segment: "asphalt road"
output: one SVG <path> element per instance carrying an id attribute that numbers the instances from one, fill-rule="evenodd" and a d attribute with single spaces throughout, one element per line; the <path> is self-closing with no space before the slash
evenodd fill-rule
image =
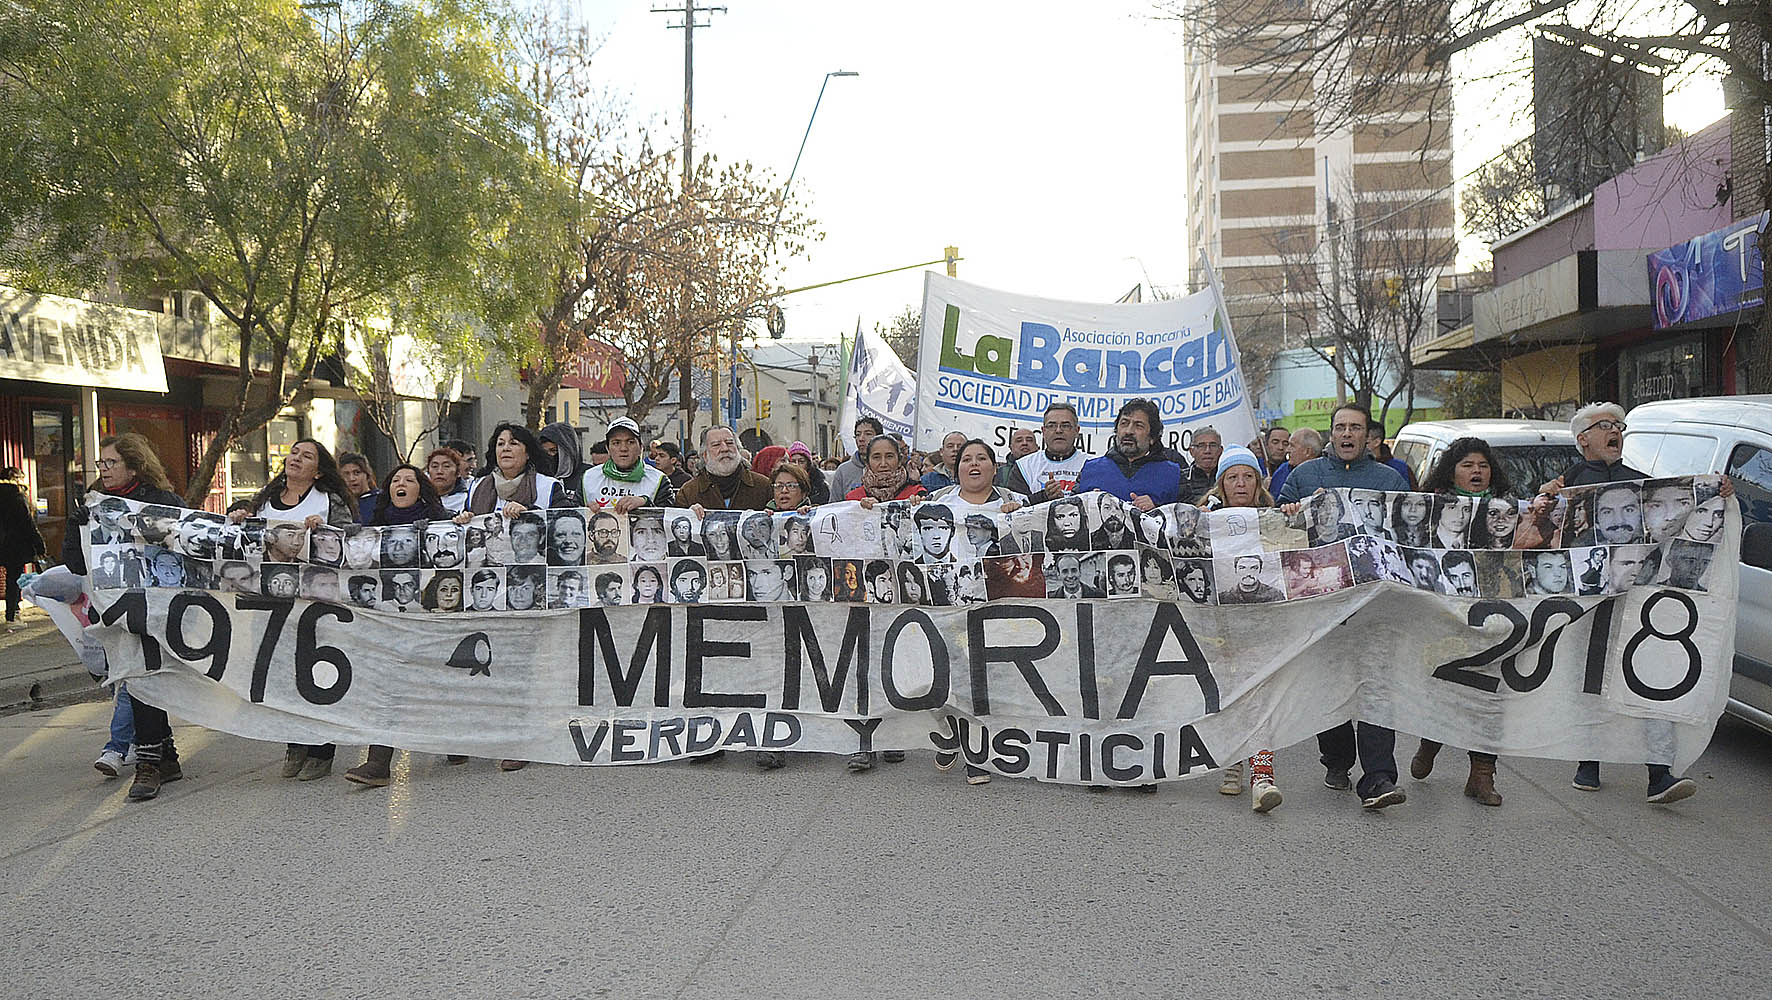
<path id="1" fill-rule="evenodd" d="M 927 753 L 858 777 L 823 757 L 764 774 L 736 754 L 714 764 L 499 772 L 487 761 L 449 769 L 434 755 L 397 756 L 394 787 L 362 790 L 336 777 L 306 785 L 277 777 L 281 748 L 185 727 L 178 731 L 188 776 L 148 804 L 126 802 L 127 779 L 104 781 L 89 765 L 102 743 L 108 705 L 89 704 L 0 718 L 0 942 L 0 997 L 926 997 L 937 996 L 1764 997 L 1772 993 L 1771 737 L 1726 722 L 1695 768 L 1700 794 L 1672 808 L 1644 805 L 1642 768 L 1608 765 L 1601 793 L 1572 791 L 1568 763 L 1503 759 L 1498 780 L 1506 805 L 1488 809 L 1461 797 L 1464 759 L 1449 750 L 1428 782 L 1404 781 L 1410 802 L 1380 814 L 1363 813 L 1351 793 L 1327 791 L 1309 745 L 1279 754 L 1285 805 L 1263 818 L 1207 780 L 1166 786 L 1157 794 L 1103 794 L 1003 779 L 981 788 L 934 771 Z M 339 770 L 359 760 L 358 748 L 340 748 Z"/>

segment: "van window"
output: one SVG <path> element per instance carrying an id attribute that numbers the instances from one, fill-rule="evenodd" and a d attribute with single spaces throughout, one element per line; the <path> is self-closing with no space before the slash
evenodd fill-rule
<path id="1" fill-rule="evenodd" d="M 1744 519 L 1750 523 L 1772 521 L 1772 451 L 1749 444 L 1739 444 L 1731 451 L 1726 473 L 1735 480 Z"/>
<path id="2" fill-rule="evenodd" d="M 1516 495 L 1529 497 L 1543 484 L 1561 475 L 1573 464 L 1581 460 L 1579 451 L 1571 445 L 1538 444 L 1534 445 L 1502 446 L 1495 448 L 1497 456 L 1505 468 Z"/>
<path id="3" fill-rule="evenodd" d="M 1400 441 L 1393 446 L 1393 455 L 1403 461 L 1415 472 L 1417 481 L 1423 480 L 1429 470 L 1425 464 L 1428 442 L 1417 440 Z"/>
<path id="4" fill-rule="evenodd" d="M 1636 469 L 1653 470 L 1655 456 L 1663 435 L 1658 432 L 1632 432 L 1627 430 L 1623 441 L 1621 459 L 1624 464 Z"/>
<path id="5" fill-rule="evenodd" d="M 1713 473 L 1717 446 L 1716 439 L 1707 435 L 1680 433 L 1663 433 L 1659 446 L 1647 465 L 1632 465 L 1656 477 L 1665 476 Z M 1627 463 L 1628 459 L 1628 440 L 1627 436 Z"/>

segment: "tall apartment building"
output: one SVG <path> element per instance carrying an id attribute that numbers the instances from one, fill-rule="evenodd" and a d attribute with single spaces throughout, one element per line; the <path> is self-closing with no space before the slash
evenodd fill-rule
<path id="1" fill-rule="evenodd" d="M 1304 10 L 1301 0 L 1274 0 L 1257 8 L 1266 26 L 1219 49 L 1193 31 L 1187 41 L 1186 107 L 1188 138 L 1188 234 L 1192 261 L 1205 249 L 1219 269 L 1239 340 L 1268 331 L 1292 347 L 1316 332 L 1311 290 L 1295 288 L 1298 261 L 1328 236 L 1331 198 L 1345 226 L 1349 216 L 1348 197 L 1353 191 L 1366 215 L 1393 204 L 1432 235 L 1455 239 L 1450 100 L 1443 66 L 1394 77 L 1378 94 L 1377 111 L 1352 127 L 1339 127 L 1318 110 L 1318 95 L 1346 85 L 1315 66 L 1332 61 L 1284 55 L 1284 38 L 1300 29 L 1286 23 L 1286 10 Z M 1295 263 L 1290 278 L 1283 273 L 1281 246 Z M 1291 75 L 1287 66 L 1313 66 L 1310 71 Z M 1281 297 L 1293 306 L 1279 309 Z"/>

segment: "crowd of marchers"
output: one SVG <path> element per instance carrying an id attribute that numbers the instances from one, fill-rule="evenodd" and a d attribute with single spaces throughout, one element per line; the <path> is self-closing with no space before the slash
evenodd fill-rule
<path id="1" fill-rule="evenodd" d="M 821 459 L 800 442 L 747 453 L 727 426 L 708 427 L 688 454 L 667 440 L 645 443 L 634 420 L 619 417 L 585 456 L 576 431 L 558 422 L 536 432 L 509 422 L 495 428 L 482 454 L 468 441 L 453 440 L 431 451 L 422 464 L 401 463 L 378 477 L 364 456 L 346 451 L 336 456 L 311 437 L 293 443 L 279 472 L 260 492 L 230 509 L 230 518 L 260 517 L 320 525 L 392 525 L 497 514 L 512 519 L 532 509 L 686 507 L 701 515 L 710 510 L 791 511 L 843 499 L 869 507 L 881 502 L 936 500 L 973 512 L 1006 512 L 1096 489 L 1144 510 L 1181 502 L 1208 509 L 1277 507 L 1290 514 L 1317 492 L 1341 488 L 1551 502 L 1563 488 L 1647 478 L 1622 462 L 1624 411 L 1614 403 L 1584 406 L 1570 422 L 1582 458 L 1559 477 L 1536 487 L 1512 483 L 1488 442 L 1470 436 L 1453 442 L 1418 486 L 1406 464 L 1389 456 L 1380 426 L 1364 407 L 1348 403 L 1334 410 L 1327 440 L 1315 429 L 1272 427 L 1246 446 L 1227 446 L 1213 427 L 1194 428 L 1185 453 L 1165 447 L 1160 410 L 1146 399 L 1123 404 L 1104 454 L 1084 454 L 1077 411 L 1062 401 L 1046 408 L 1041 428 L 1011 428 L 1006 456 L 985 441 L 952 431 L 935 454 L 920 455 L 869 416 L 855 422 L 853 456 Z M 118 683 L 108 740 L 94 766 L 109 778 L 134 765 L 130 800 L 149 800 L 184 773 L 166 713 Z M 1392 729 L 1351 719 L 1317 736 L 1326 787 L 1356 792 L 1364 808 L 1380 809 L 1404 803 Z M 182 508 L 148 439 L 130 432 L 101 439 L 92 494 Z M 8 621 L 17 614 L 16 582 L 27 564 L 44 558 L 28 515 L 16 526 L 17 470 L 0 470 L 0 516 L 6 517 L 5 544 Z M 1253 810 L 1267 813 L 1282 801 L 1270 748 L 1224 768 L 1220 791 L 1241 795 L 1245 767 Z M 335 746 L 289 744 L 281 776 L 309 782 L 331 775 Z M 1500 806 L 1493 755 L 1471 751 L 1464 794 L 1486 805 Z M 1647 800 L 1665 804 L 1693 795 L 1697 785 L 1663 764 L 1648 763 Z M 389 785 L 394 747 L 374 746 L 343 777 L 367 787 Z M 60 559 L 76 577 L 88 573 L 80 543 L 87 505 L 72 512 Z M 850 754 L 846 766 L 857 773 L 906 758 L 902 749 Z M 1413 779 L 1427 779 L 1441 746 L 1423 739 L 1409 765 Z M 1580 762 L 1572 784 L 1583 791 L 1600 788 L 1598 762 Z M 784 752 L 754 752 L 757 767 L 773 770 L 787 765 Z M 960 762 L 957 753 L 937 753 L 936 766 L 945 772 Z M 967 763 L 967 781 L 984 785 L 991 773 Z M 521 770 L 527 762 L 503 759 L 500 770 Z M 446 755 L 447 764 L 466 764 L 467 756 Z"/>

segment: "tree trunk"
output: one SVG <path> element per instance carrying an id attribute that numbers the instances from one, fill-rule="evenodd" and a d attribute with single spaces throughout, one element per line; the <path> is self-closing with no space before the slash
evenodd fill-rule
<path id="1" fill-rule="evenodd" d="M 527 392 L 525 422 L 530 430 L 539 430 L 543 424 L 542 417 L 555 402 L 561 382 L 561 375 L 557 368 L 549 362 L 545 362 L 532 375 Z"/>

